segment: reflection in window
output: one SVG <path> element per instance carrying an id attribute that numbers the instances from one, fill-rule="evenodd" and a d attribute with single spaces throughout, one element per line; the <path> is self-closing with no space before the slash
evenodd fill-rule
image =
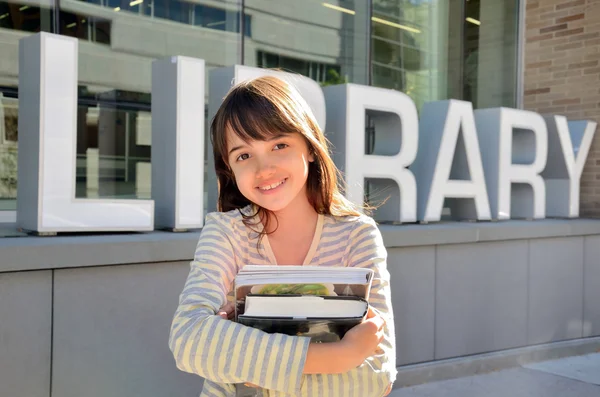
<path id="1" fill-rule="evenodd" d="M 424 102 L 432 99 L 430 86 L 435 69 L 430 63 L 432 58 L 428 53 L 433 50 L 430 41 L 432 33 L 431 29 L 428 25 L 432 10 L 436 6 L 430 2 L 397 0 L 395 1 L 374 1 L 371 27 L 372 61 L 371 69 L 372 83 L 375 86 L 399 90 L 411 96 L 419 108 Z"/>
<path id="2" fill-rule="evenodd" d="M 31 32 L 42 32 L 40 31 L 50 32 L 52 29 L 51 21 L 52 21 L 50 8 L 41 8 L 36 6 L 15 2 L 0 2 L 0 28 Z"/>
<path id="3" fill-rule="evenodd" d="M 361 84 L 368 84 L 368 43 L 365 39 L 368 34 L 368 26 L 369 2 L 364 0 L 357 1 L 353 0 L 320 1 L 312 0 L 280 0 L 271 2 L 246 2 L 245 9 L 253 18 L 253 29 L 251 40 L 244 40 L 246 55 L 244 60 L 246 65 L 267 68 L 278 68 L 302 74 L 309 77 L 322 84 L 338 84 L 346 82 Z"/>
<path id="4" fill-rule="evenodd" d="M 240 12 L 200 5 L 196 5 L 194 8 L 193 23 L 194 25 L 224 31 L 240 32 Z M 251 19 L 249 15 L 244 14 L 244 35 L 250 37 L 251 35 Z"/>
<path id="5" fill-rule="evenodd" d="M 5 64 L 4 73 L 0 74 L 0 200 L 0 211 L 16 210 L 17 171 L 18 109 L 17 90 L 18 80 L 16 76 L 6 71 L 18 70 L 17 59 L 5 55 L 18 54 L 18 51 L 7 51 L 2 60 Z M 12 45 L 16 49 L 16 38 L 26 36 L 26 34 L 16 35 L 8 30 L 34 33 L 52 31 L 52 11 L 49 7 L 37 6 L 16 2 L 0 1 L 0 28 L 3 32 L 2 41 L 7 49 Z"/>
<path id="6" fill-rule="evenodd" d="M 90 16 L 80 15 L 68 12 L 61 11 L 59 15 L 60 33 L 64 35 L 98 43 L 106 44 L 110 45 L 110 39 L 111 21 Z"/>
<path id="7" fill-rule="evenodd" d="M 420 109 L 425 102 L 452 98 L 472 101 L 475 108 L 515 105 L 518 4 L 518 0 L 455 0 L 439 1 L 417 0 L 373 0 L 373 14 L 371 26 L 372 60 L 371 69 L 372 85 L 399 90 L 409 95 Z"/>
<path id="8" fill-rule="evenodd" d="M 348 81 L 346 77 L 341 76 L 341 69 L 340 65 L 327 64 L 318 62 L 294 58 L 266 52 L 262 51 L 257 51 L 257 66 L 261 68 L 278 69 L 293 73 L 297 73 L 308 77 L 323 85 L 343 84 Z"/>
<path id="9" fill-rule="evenodd" d="M 465 10 L 463 24 L 464 33 L 463 44 L 463 99 L 472 102 L 475 108 L 497 107 L 502 106 L 515 107 L 516 98 L 515 89 L 517 85 L 516 80 L 518 8 L 518 0 L 472 0 L 464 2 Z"/>
<path id="10" fill-rule="evenodd" d="M 80 0 L 89 3 L 90 3 L 113 9 L 116 12 L 126 12 L 138 14 L 147 17 L 164 19 L 180 23 L 203 27 L 217 30 L 240 33 L 240 14 L 239 7 L 232 4 L 232 9 L 214 7 L 205 5 L 201 5 L 186 1 L 170 0 Z M 251 36 L 252 23 L 251 16 L 244 14 L 244 35 Z M 223 4 L 226 6 L 227 2 Z"/>
<path id="11" fill-rule="evenodd" d="M 90 198 L 99 197 L 150 198 L 150 150 L 151 139 L 150 94 L 120 90 L 94 92 L 86 86 L 79 86 L 79 98 L 77 136 L 76 197 Z"/>
<path id="12" fill-rule="evenodd" d="M 18 103 L 16 98 L 10 96 L 10 94 L 5 95 L 0 91 L 0 210 L 9 209 L 13 205 L 9 205 L 8 201 L 3 202 L 3 200 L 13 200 L 16 199 L 17 181 L 17 144 L 18 132 L 17 128 L 18 116 Z"/>

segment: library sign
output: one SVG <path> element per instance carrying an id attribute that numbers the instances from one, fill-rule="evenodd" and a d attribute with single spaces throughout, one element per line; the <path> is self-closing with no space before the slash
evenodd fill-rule
<path id="1" fill-rule="evenodd" d="M 481 220 L 518 218 L 540 219 L 547 216 L 577 217 L 579 213 L 579 182 L 596 127 L 593 121 L 568 121 L 562 116 L 542 116 L 530 111 L 502 108 L 474 110 L 469 102 L 452 100 L 429 103 L 424 106 L 419 119 L 415 105 L 407 95 L 397 91 L 351 84 L 323 88 L 308 78 L 244 66 L 232 66 L 211 71 L 209 81 L 209 117 L 213 116 L 232 83 L 266 74 L 273 74 L 292 82 L 305 98 L 334 147 L 334 160 L 345 176 L 348 197 L 355 202 L 363 201 L 365 184 L 390 200 L 378 211 L 378 219 L 401 222 L 440 221 L 444 205 L 449 205 L 453 217 Z M 205 62 L 199 59 L 176 57 L 155 61 L 152 66 L 152 105 L 151 200 L 75 199 L 76 121 L 77 111 L 78 43 L 76 39 L 45 33 L 40 33 L 21 40 L 19 50 L 19 132 L 17 218 L 18 227 L 39 233 L 99 231 L 144 231 L 156 229 L 190 229 L 202 227 L 204 210 L 204 150 Z M 214 210 L 217 188 L 214 170 L 207 171 L 208 209 Z M 365 150 L 365 119 L 367 115 L 376 128 L 373 150 Z"/>

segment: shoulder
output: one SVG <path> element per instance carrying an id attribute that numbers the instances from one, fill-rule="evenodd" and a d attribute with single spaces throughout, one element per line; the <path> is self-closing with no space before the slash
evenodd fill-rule
<path id="1" fill-rule="evenodd" d="M 353 234 L 359 231 L 364 230 L 378 230 L 377 224 L 373 218 L 363 214 L 355 216 L 336 216 L 328 215 L 327 218 L 330 219 L 330 223 L 337 225 L 345 225 Z"/>
<path id="2" fill-rule="evenodd" d="M 383 244 L 381 234 L 375 220 L 369 216 L 363 214 L 354 216 L 339 216 L 325 215 L 326 218 L 323 230 L 323 236 L 330 245 L 332 240 L 351 248 L 357 244 L 361 245 L 368 241 L 377 245 Z"/>
<path id="3" fill-rule="evenodd" d="M 348 234 L 346 238 L 346 243 L 351 253 L 352 252 L 375 252 L 385 255 L 385 248 L 382 235 L 376 222 L 372 217 L 362 214 L 358 216 L 336 217 L 337 222 L 348 224 Z"/>
<path id="4" fill-rule="evenodd" d="M 236 225 L 243 224 L 243 214 L 249 215 L 251 210 L 249 205 L 238 210 L 238 209 L 231 210 L 226 212 L 211 212 L 206 215 L 204 226 L 218 225 L 222 227 L 229 228 L 234 228 Z"/>
<path id="5" fill-rule="evenodd" d="M 246 207 L 225 212 L 211 212 L 206 215 L 203 230 L 220 232 L 231 238 L 232 237 L 240 237 L 251 232 L 244 222 L 244 217 L 252 216 L 253 214 L 251 206 Z"/>

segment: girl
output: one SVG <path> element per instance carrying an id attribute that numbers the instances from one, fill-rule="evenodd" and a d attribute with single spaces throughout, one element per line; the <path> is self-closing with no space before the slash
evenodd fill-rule
<path id="1" fill-rule="evenodd" d="M 379 231 L 372 219 L 361 214 L 338 190 L 338 172 L 330 157 L 327 142 L 307 104 L 291 85 L 275 77 L 263 77 L 236 85 L 225 98 L 211 125 L 211 136 L 219 185 L 218 212 L 208 214 L 172 324 L 169 344 L 179 369 L 205 377 L 202 397 L 236 397 L 236 384 L 252 384 L 260 396 L 365 397 L 387 395 L 396 376 L 395 340 L 388 271 L 386 265 L 387 254 Z M 338 343 L 310 344 L 310 338 L 266 333 L 228 320 L 232 305 L 226 305 L 236 273 L 246 264 L 261 265 L 357 266 L 371 268 L 375 271 L 370 298 L 371 309 L 365 321 L 352 329 Z"/>

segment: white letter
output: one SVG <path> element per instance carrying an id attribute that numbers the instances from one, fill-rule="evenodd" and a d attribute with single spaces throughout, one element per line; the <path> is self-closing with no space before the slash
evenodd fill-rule
<path id="1" fill-rule="evenodd" d="M 320 86 L 314 81 L 307 77 L 294 74 L 246 66 L 235 65 L 233 66 L 215 69 L 210 71 L 209 96 L 209 107 L 208 111 L 209 125 L 221 104 L 224 98 L 232 86 L 240 82 L 264 76 L 274 76 L 286 81 L 295 87 L 309 106 L 317 122 L 323 130 L 325 127 L 325 100 Z M 209 141 L 207 157 L 207 171 L 208 201 L 207 206 L 209 211 L 214 211 L 217 207 L 218 186 L 214 166 L 214 157 L 211 143 Z"/>
<path id="2" fill-rule="evenodd" d="M 545 186 L 544 181 L 540 174 L 544 169 L 546 164 L 548 143 L 546 125 L 543 118 L 539 114 L 528 111 L 504 108 L 475 110 L 476 127 L 480 142 L 486 181 L 493 219 L 508 219 L 512 216 L 519 218 L 535 218 L 540 219 L 545 217 Z M 511 184 L 520 184 L 515 187 Z"/>
<path id="3" fill-rule="evenodd" d="M 188 229 L 202 227 L 204 216 L 204 108 L 205 60 L 183 57 L 173 57 L 153 62 L 152 68 L 152 184 L 152 197 L 156 203 L 155 215 L 157 227 L 172 229 Z"/>
<path id="4" fill-rule="evenodd" d="M 152 230 L 154 205 L 152 200 L 75 199 L 76 122 L 78 59 L 77 53 L 78 39 L 45 33 L 39 33 L 20 40 L 19 69 L 19 130 L 17 223 L 21 228 L 42 233 L 50 233 L 72 231 L 132 231 Z"/>
<path id="5" fill-rule="evenodd" d="M 419 149 L 417 159 L 411 168 L 418 180 L 418 220 L 433 221 L 440 221 L 445 198 L 459 198 L 452 205 L 452 217 L 458 219 L 470 219 L 487 220 L 491 219 L 489 204 L 472 106 L 470 102 L 450 100 L 426 103 L 422 109 L 419 125 Z M 453 159 L 457 159 L 456 168 L 452 169 Z M 462 144 L 458 145 L 460 132 L 462 132 Z"/>
<path id="6" fill-rule="evenodd" d="M 344 174 L 347 187 L 347 197 L 354 203 L 362 205 L 364 200 L 364 178 L 391 179 L 396 182 L 400 190 L 400 197 L 391 194 L 386 191 L 376 192 L 383 199 L 389 195 L 394 208 L 388 208 L 388 213 L 378 210 L 377 220 L 412 222 L 416 220 L 416 182 L 413 173 L 406 168 L 416 159 L 418 144 L 418 119 L 416 107 L 410 97 L 398 91 L 352 84 L 324 87 L 327 107 L 328 137 L 334 147 L 334 159 L 337 165 Z M 365 112 L 371 110 L 375 123 L 376 137 L 374 155 L 365 155 Z"/>
<path id="7" fill-rule="evenodd" d="M 596 129 L 597 123 L 592 121 L 576 121 L 568 122 L 565 116 L 547 116 L 546 120 L 548 129 L 548 163 L 542 175 L 546 181 L 547 207 L 547 215 L 555 217 L 578 217 L 580 200 L 580 179 Z"/>

